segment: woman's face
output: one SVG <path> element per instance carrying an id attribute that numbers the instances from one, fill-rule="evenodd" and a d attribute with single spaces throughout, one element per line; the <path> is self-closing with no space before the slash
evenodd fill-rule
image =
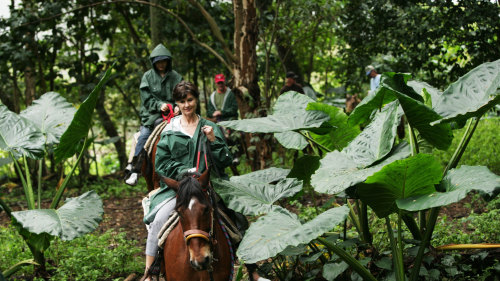
<path id="1" fill-rule="evenodd" d="M 197 100 L 191 93 L 188 93 L 186 97 L 187 98 L 181 99 L 183 100 L 176 101 L 178 107 L 183 115 L 191 115 L 196 114 Z"/>

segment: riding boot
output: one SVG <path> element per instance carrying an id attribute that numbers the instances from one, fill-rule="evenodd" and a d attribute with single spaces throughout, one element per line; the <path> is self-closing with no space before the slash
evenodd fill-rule
<path id="1" fill-rule="evenodd" d="M 129 185 L 134 186 L 137 184 L 139 170 L 137 168 L 138 156 L 134 156 L 131 163 L 131 170 L 128 176 L 125 181 L 125 183 Z"/>

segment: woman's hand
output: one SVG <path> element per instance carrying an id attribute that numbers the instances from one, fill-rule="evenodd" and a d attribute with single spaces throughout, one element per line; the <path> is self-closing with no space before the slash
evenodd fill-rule
<path id="1" fill-rule="evenodd" d="M 207 139 L 211 142 L 213 142 L 215 139 L 215 135 L 213 127 L 206 125 L 201 128 L 203 132 L 207 137 Z"/>

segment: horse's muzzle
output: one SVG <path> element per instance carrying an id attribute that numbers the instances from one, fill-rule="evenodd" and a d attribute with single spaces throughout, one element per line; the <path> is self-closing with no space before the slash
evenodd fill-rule
<path id="1" fill-rule="evenodd" d="M 210 256 L 206 256 L 203 260 L 200 261 L 196 260 L 192 260 L 190 261 L 191 267 L 197 271 L 201 271 L 208 270 L 210 266 L 211 262 L 211 258 Z"/>

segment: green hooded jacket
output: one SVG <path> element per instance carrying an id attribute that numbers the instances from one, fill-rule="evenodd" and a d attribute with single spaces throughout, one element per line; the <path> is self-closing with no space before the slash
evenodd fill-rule
<path id="1" fill-rule="evenodd" d="M 223 99 L 222 108 L 217 108 L 215 100 L 215 95 L 222 95 L 215 91 L 210 95 L 210 99 L 208 102 L 207 111 L 207 115 L 209 118 L 213 118 L 213 113 L 217 110 L 221 111 L 221 115 L 217 121 L 221 121 L 234 120 L 238 119 L 238 106 L 236 98 L 233 92 L 228 88 L 227 88 Z"/>
<path id="2" fill-rule="evenodd" d="M 196 130 L 192 138 L 180 131 L 180 120 L 181 116 L 175 116 L 169 123 L 161 134 L 161 138 L 157 145 L 157 149 L 155 161 L 155 170 L 159 175 L 178 180 L 178 177 L 192 168 L 197 166 L 198 145 L 200 141 L 206 141 L 206 138 L 200 130 L 205 125 L 211 126 L 214 130 L 216 139 L 210 143 L 210 147 L 212 158 L 217 169 L 222 174 L 221 177 L 228 177 L 223 174 L 226 167 L 230 166 L 233 158 L 228 146 L 222 133 L 215 123 L 200 117 Z M 144 218 L 144 223 L 149 223 L 152 221 L 160 203 L 174 196 L 175 192 L 167 186 L 162 181 L 160 191 L 150 197 L 150 211 Z M 198 172 L 202 173 L 206 168 L 203 154 L 201 152 Z"/>
<path id="3" fill-rule="evenodd" d="M 172 95 L 174 87 L 181 81 L 183 80 L 182 76 L 172 69 L 172 56 L 170 51 L 166 47 L 159 43 L 154 49 L 149 56 L 153 68 L 145 72 L 141 80 L 140 86 L 141 106 L 140 111 L 141 123 L 143 126 L 152 128 L 156 119 L 161 118 L 161 106 L 164 102 L 174 106 L 175 102 Z M 166 56 L 168 61 L 167 72 L 165 76 L 163 77 L 158 73 L 153 63 L 153 59 L 159 56 Z"/>

